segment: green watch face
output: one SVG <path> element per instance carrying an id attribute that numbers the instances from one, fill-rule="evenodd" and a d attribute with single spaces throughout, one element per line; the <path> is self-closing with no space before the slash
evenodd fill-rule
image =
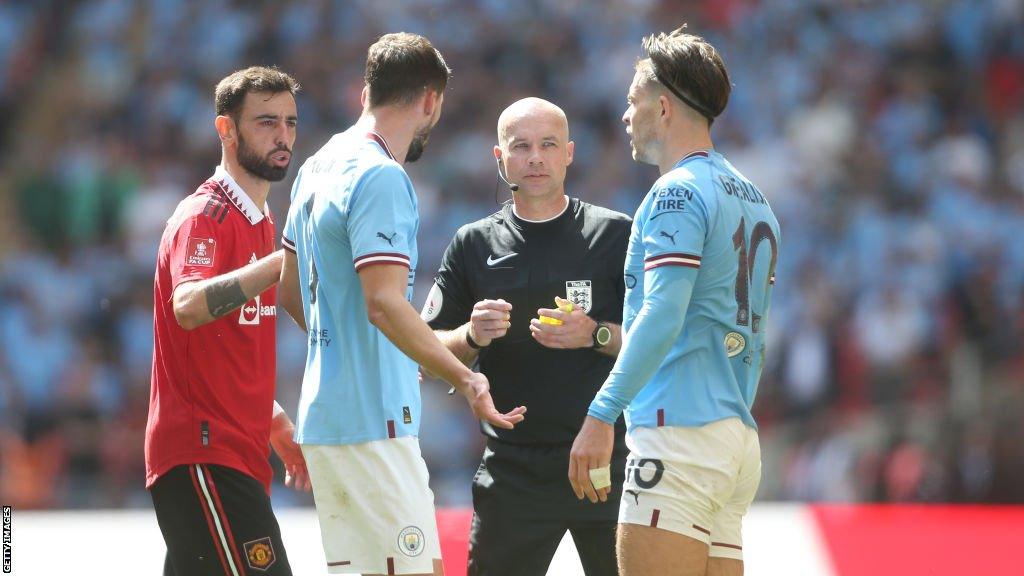
<path id="1" fill-rule="evenodd" d="M 595 336 L 598 345 L 602 347 L 607 345 L 611 339 L 611 333 L 610 329 L 606 326 L 600 326 L 597 330 Z"/>

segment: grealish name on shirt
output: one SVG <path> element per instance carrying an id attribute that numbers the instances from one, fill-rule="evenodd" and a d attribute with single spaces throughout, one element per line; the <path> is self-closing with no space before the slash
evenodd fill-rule
<path id="1" fill-rule="evenodd" d="M 733 178 L 720 175 L 719 179 L 723 186 L 727 194 L 752 203 L 759 204 L 767 204 L 765 197 L 751 184 Z"/>

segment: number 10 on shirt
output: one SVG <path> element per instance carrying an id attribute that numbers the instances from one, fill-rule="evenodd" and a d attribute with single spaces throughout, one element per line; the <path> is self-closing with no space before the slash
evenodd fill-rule
<path id="1" fill-rule="evenodd" d="M 737 311 L 736 324 L 740 326 L 750 326 L 753 333 L 758 333 L 761 316 L 756 313 L 751 314 L 750 305 L 750 294 L 751 280 L 754 274 L 756 256 L 762 241 L 768 240 L 770 248 L 770 260 L 767 277 L 764 281 L 764 287 L 766 293 L 769 285 L 774 284 L 778 251 L 777 240 L 773 231 L 768 223 L 761 221 L 754 226 L 748 239 L 746 233 L 746 221 L 742 217 L 733 237 L 734 248 L 738 254 L 738 267 L 735 286 L 735 294 L 737 305 Z"/>

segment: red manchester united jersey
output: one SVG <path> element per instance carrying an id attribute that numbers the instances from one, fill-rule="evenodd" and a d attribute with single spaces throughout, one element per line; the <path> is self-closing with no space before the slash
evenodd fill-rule
<path id="1" fill-rule="evenodd" d="M 177 323 L 173 310 L 173 290 L 181 283 L 211 278 L 237 269 L 270 254 L 274 248 L 275 229 L 268 209 L 265 215 L 220 166 L 213 175 L 179 205 L 167 225 L 160 242 L 154 284 L 154 324 L 155 340 L 151 382 L 151 394 L 145 446 L 147 489 L 162 474 L 177 465 L 196 463 L 218 464 L 240 470 L 262 482 L 268 491 L 272 475 L 269 463 L 269 435 L 275 388 L 275 366 L 276 291 L 273 287 L 226 316 L 187 332 Z"/>

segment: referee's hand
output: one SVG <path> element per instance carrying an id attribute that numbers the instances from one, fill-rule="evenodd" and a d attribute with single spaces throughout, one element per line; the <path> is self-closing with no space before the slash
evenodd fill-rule
<path id="1" fill-rule="evenodd" d="M 512 305 L 502 299 L 492 300 L 481 300 L 475 304 L 470 317 L 470 335 L 474 342 L 483 347 L 489 345 L 495 339 L 505 336 L 511 325 L 510 320 L 510 313 L 512 309 Z"/>
<path id="2" fill-rule="evenodd" d="M 500 413 L 495 407 L 489 391 L 489 383 L 486 377 L 480 373 L 474 372 L 462 390 L 476 418 L 498 428 L 511 429 L 518 423 L 523 421 L 525 417 L 526 407 L 520 406 L 504 414 Z"/>
<path id="3" fill-rule="evenodd" d="M 548 309 L 542 308 L 537 311 L 538 317 L 531 320 L 530 328 L 532 336 L 537 342 L 546 347 L 556 349 L 565 349 L 588 348 L 593 346 L 593 333 L 598 323 L 585 313 L 578 309 L 568 312 L 558 309 Z M 561 324 L 551 324 L 542 322 L 539 317 L 547 317 L 559 320 Z M 556 303 L 560 307 L 570 303 L 566 300 L 556 297 Z"/>

